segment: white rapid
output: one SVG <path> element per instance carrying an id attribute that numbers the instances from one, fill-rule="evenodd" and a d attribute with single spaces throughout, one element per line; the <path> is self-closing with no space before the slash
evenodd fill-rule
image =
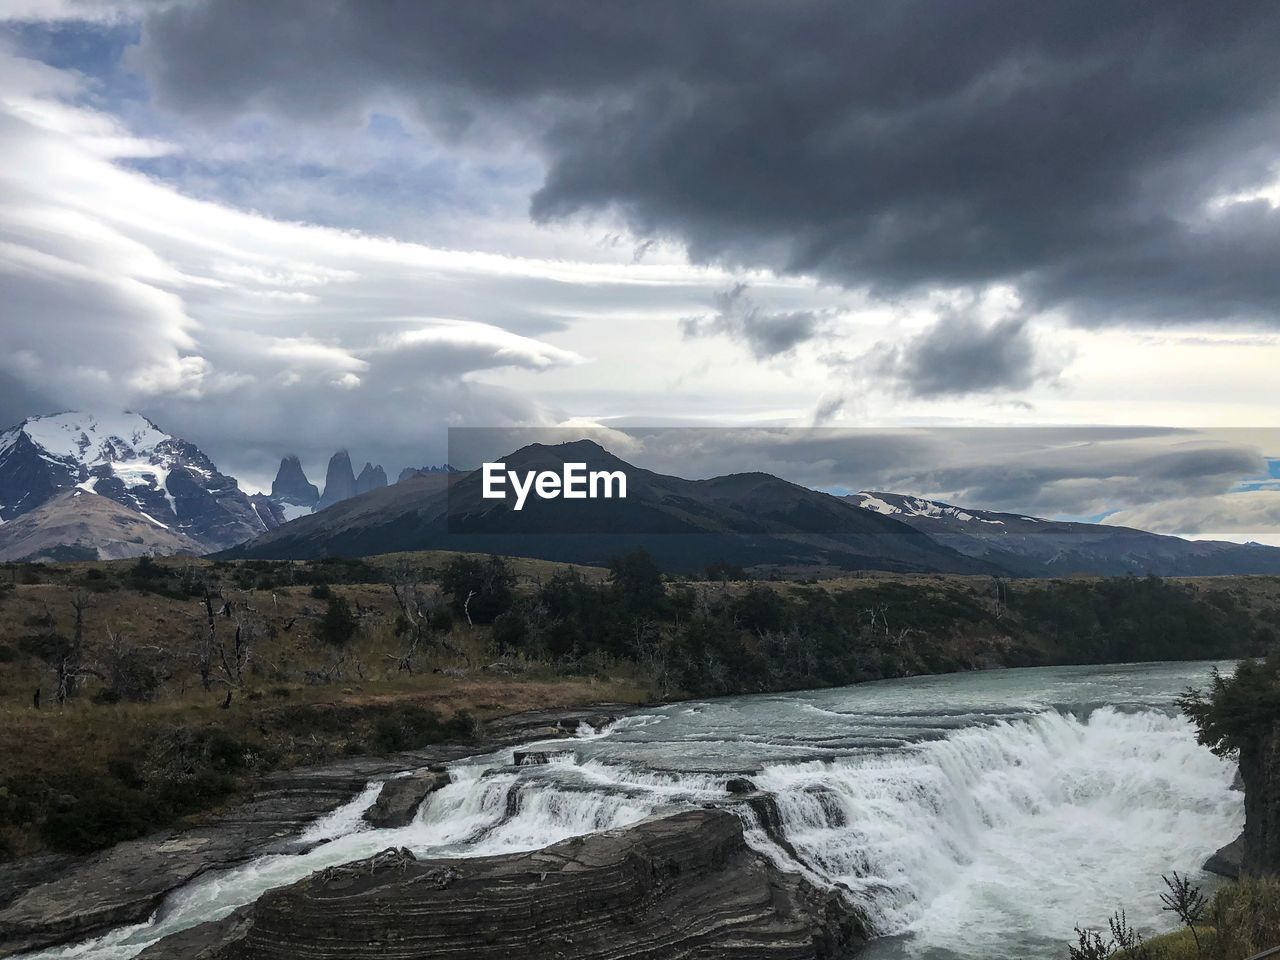
<path id="1" fill-rule="evenodd" d="M 1234 768 L 1195 743 L 1192 727 L 1171 708 L 1173 695 L 1208 676 L 1208 664 L 1070 668 L 931 678 L 799 694 L 673 705 L 550 745 L 564 753 L 546 765 L 513 768 L 510 750 L 454 764 L 452 783 L 431 797 L 412 824 L 397 830 L 372 830 L 359 816 L 375 798 L 378 784 L 311 827 L 302 839 L 325 842 L 304 855 L 271 856 L 201 879 L 174 893 L 150 922 L 31 957 L 124 960 L 161 936 L 226 913 L 266 891 L 329 865 L 359 859 L 390 846 L 407 846 L 421 856 L 466 856 L 534 849 L 571 836 L 632 823 L 661 810 L 708 803 L 731 805 L 744 817 L 749 842 L 786 869 L 803 871 L 819 884 L 840 887 L 885 938 L 868 949 L 870 957 L 940 960 L 1034 960 L 1060 957 L 1075 924 L 1099 924 L 1119 905 L 1146 931 L 1167 927 L 1157 899 L 1161 872 L 1197 873 L 1206 856 L 1236 835 L 1243 821 L 1241 796 L 1230 788 Z M 725 789 L 728 779 L 747 775 L 776 804 L 777 820 L 771 832 Z"/>

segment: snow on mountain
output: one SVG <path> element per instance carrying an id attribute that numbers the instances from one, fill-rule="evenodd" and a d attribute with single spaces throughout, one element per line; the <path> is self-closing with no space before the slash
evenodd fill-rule
<path id="1" fill-rule="evenodd" d="M 68 412 L 29 418 L 0 434 L 0 520 L 8 521 L 33 511 L 71 487 L 106 497 L 168 531 L 211 550 L 222 549 L 264 532 L 272 526 L 233 478 L 220 473 L 214 463 L 193 444 L 169 434 L 143 416 L 132 413 L 110 414 Z"/>
<path id="2" fill-rule="evenodd" d="M 962 522 L 978 522 L 1002 526 L 1005 521 L 982 511 L 970 512 L 954 506 L 921 498 L 897 494 L 874 493 L 863 491 L 848 498 L 858 506 L 886 515 L 916 517 L 948 518 Z M 1035 518 L 1020 518 L 1030 520 Z"/>
<path id="3" fill-rule="evenodd" d="M 843 498 L 856 506 L 898 519 L 942 544 L 974 558 L 987 560 L 1020 575 L 1036 576 L 1081 573 L 1101 575 L 1154 574 L 1165 576 L 1280 573 L 1280 550 L 1211 541 L 1192 541 L 1123 527 L 1046 519 L 1016 514 L 957 507 L 946 503 L 903 494 L 864 491 Z"/>

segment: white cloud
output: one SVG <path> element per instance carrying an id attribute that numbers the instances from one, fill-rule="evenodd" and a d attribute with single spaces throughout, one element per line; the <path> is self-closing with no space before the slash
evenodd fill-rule
<path id="1" fill-rule="evenodd" d="M 1280 536 L 1280 490 L 1250 490 L 1213 496 L 1164 500 L 1117 512 L 1102 521 L 1114 525 L 1131 526 L 1156 532 L 1190 536 L 1207 539 L 1228 536 L 1234 540 L 1255 540 L 1266 543 Z"/>
<path id="2" fill-rule="evenodd" d="M 66 102 L 81 90 L 71 75 L 0 52 L 0 155 L 0 276 L 5 288 L 5 346 L 0 373 L 69 407 L 141 408 L 206 447 L 224 467 L 260 478 L 285 448 L 296 448 L 315 463 L 335 447 L 376 436 L 376 451 L 392 468 L 434 445 L 441 453 L 446 422 L 553 422 L 561 413 L 484 381 L 476 375 L 511 368 L 543 373 L 585 361 L 578 352 L 544 340 L 579 308 L 628 296 L 638 298 L 725 282 L 722 273 L 677 264 L 573 261 L 438 248 L 345 230 L 281 221 L 182 195 L 166 184 L 121 165 L 123 157 L 155 156 L 169 147 L 131 137 L 113 117 Z"/>

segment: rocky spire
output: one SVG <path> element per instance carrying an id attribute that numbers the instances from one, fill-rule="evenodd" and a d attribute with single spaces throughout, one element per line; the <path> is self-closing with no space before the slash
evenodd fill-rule
<path id="1" fill-rule="evenodd" d="M 317 504 L 316 510 L 325 508 L 355 495 L 356 485 L 353 470 L 348 452 L 344 449 L 337 452 L 330 459 L 327 470 L 324 491 Z"/>
<path id="2" fill-rule="evenodd" d="M 314 507 L 319 499 L 319 490 L 314 484 L 310 483 L 296 455 L 290 455 L 283 458 L 271 488 L 271 499 L 304 507 Z"/>
<path id="3" fill-rule="evenodd" d="M 381 465 L 375 466 L 367 461 L 355 482 L 355 494 L 362 494 L 388 485 L 387 475 Z"/>

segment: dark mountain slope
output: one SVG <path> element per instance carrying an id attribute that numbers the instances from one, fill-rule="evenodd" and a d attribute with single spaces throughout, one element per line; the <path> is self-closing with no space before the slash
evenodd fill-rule
<path id="1" fill-rule="evenodd" d="M 415 549 L 475 550 L 569 562 L 601 563 L 626 550 L 644 546 L 669 571 L 691 571 L 719 561 L 746 566 L 897 570 L 907 572 L 983 573 L 998 570 L 989 563 L 965 557 L 894 519 L 861 510 L 838 499 L 765 474 L 743 474 L 693 481 L 632 467 L 589 440 L 553 446 L 532 444 L 505 458 L 508 471 L 561 470 L 565 462 L 586 464 L 588 470 L 621 471 L 627 475 L 628 493 L 626 499 L 540 500 L 531 496 L 521 512 L 513 511 L 508 502 L 483 499 L 480 473 L 416 476 L 287 524 L 231 551 L 226 556 L 265 558 L 313 558 L 328 555 L 361 555 Z"/>

